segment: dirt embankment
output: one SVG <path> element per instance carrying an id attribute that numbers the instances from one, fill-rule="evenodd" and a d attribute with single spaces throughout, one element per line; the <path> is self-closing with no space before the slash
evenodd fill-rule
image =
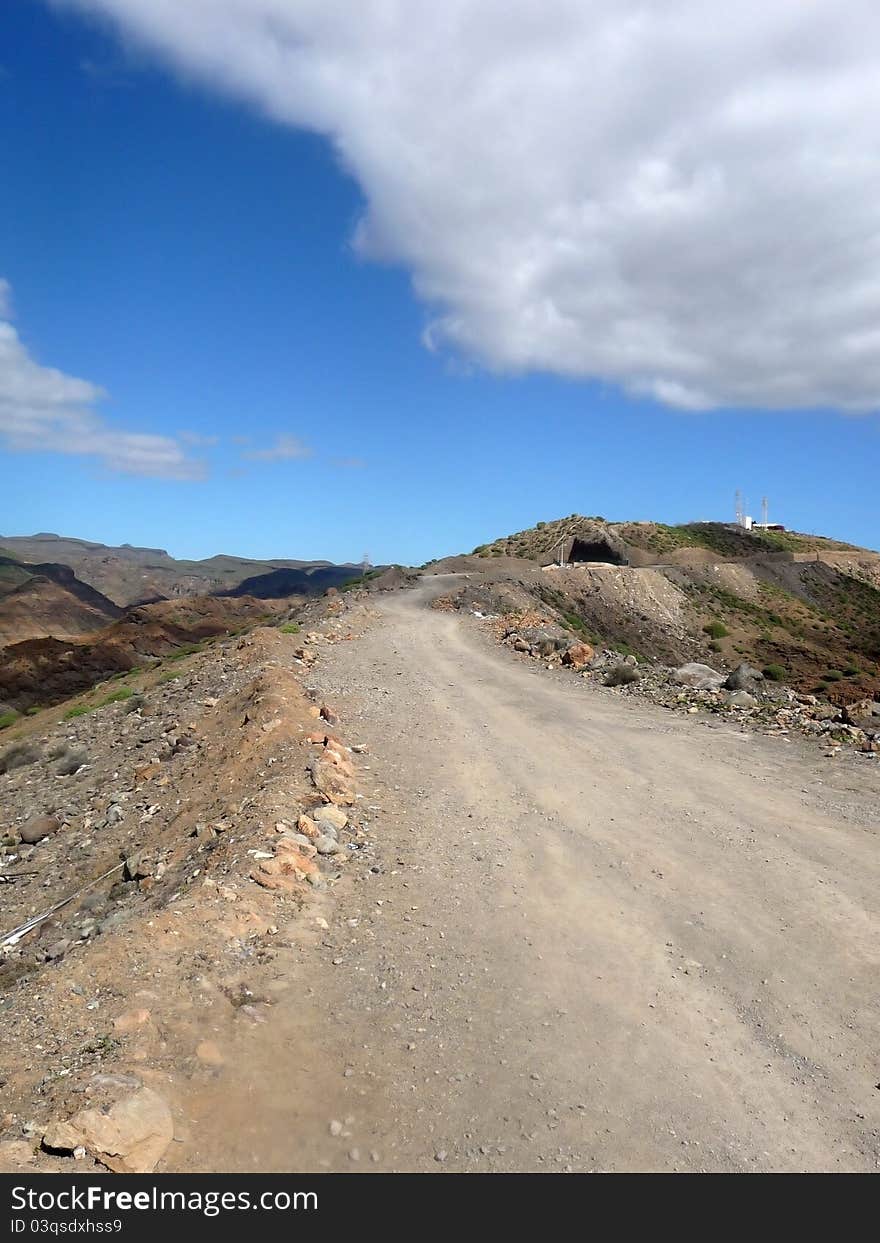
<path id="1" fill-rule="evenodd" d="M 0 753 L 0 892 L 4 896 L 0 990 L 3 1110 L 0 1114 L 0 1168 L 67 1169 L 72 1155 L 122 1171 L 177 1167 L 200 1144 L 189 1128 L 195 1099 L 212 1095 L 227 1063 L 248 1048 L 249 1034 L 272 1017 L 278 964 L 314 936 L 335 883 L 371 851 L 369 829 L 357 804 L 357 758 L 340 738 L 344 724 L 305 684 L 323 649 L 351 637 L 361 609 L 332 602 L 328 615 L 297 635 L 262 628 L 184 658 L 162 676 L 141 673 L 134 681 L 136 693 L 77 715 L 47 711 L 21 725 Z"/>

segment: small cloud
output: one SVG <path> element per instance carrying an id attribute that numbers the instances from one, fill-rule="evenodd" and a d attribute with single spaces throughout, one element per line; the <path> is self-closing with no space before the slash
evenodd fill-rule
<path id="1" fill-rule="evenodd" d="M 38 363 L 27 350 L 11 320 L 11 287 L 0 277 L 0 446 L 11 452 L 49 452 L 95 459 L 103 471 L 140 477 L 185 480 L 202 479 L 205 474 L 205 463 L 188 457 L 181 442 L 173 437 L 116 430 L 95 408 L 106 395 L 99 386 Z"/>
<path id="2" fill-rule="evenodd" d="M 243 455 L 248 460 L 272 461 L 305 459 L 312 456 L 313 450 L 298 438 L 291 435 L 282 435 L 277 437 L 274 444 L 264 449 L 250 450 Z"/>
<path id="3" fill-rule="evenodd" d="M 364 459 L 354 456 L 349 456 L 345 457 L 332 459 L 332 465 L 338 468 L 345 469 L 364 469 L 367 464 Z"/>

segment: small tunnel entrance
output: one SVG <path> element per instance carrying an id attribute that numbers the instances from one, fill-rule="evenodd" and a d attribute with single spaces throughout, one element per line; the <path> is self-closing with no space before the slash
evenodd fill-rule
<path id="1" fill-rule="evenodd" d="M 628 560 L 605 540 L 589 540 L 574 538 L 568 557 L 569 563 L 597 562 L 615 565 L 626 565 Z"/>

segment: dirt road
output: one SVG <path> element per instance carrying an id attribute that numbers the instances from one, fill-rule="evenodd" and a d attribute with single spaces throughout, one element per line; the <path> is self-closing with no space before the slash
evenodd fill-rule
<path id="1" fill-rule="evenodd" d="M 463 1170 L 875 1170 L 880 1152 L 878 993 L 880 862 L 877 837 L 880 778 L 875 761 L 826 761 L 815 748 L 741 733 L 714 718 L 681 717 L 592 688 L 569 674 L 550 675 L 489 645 L 471 622 L 426 608 L 423 590 L 384 598 L 381 619 L 356 643 L 337 645 L 317 677 L 344 717 L 348 738 L 369 744 L 366 803 L 373 807 L 379 863 L 344 882 L 316 953 L 304 950 L 280 986 L 276 1016 L 216 1103 L 197 1119 L 201 1168 Z"/>

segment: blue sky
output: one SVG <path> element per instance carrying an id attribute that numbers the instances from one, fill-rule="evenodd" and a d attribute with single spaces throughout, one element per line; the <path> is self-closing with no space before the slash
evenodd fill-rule
<path id="1" fill-rule="evenodd" d="M 450 296 L 439 287 L 449 243 L 437 244 L 428 261 L 392 241 L 378 260 L 351 242 L 368 200 L 384 196 L 337 133 L 347 172 L 330 137 L 307 131 L 192 72 L 182 79 L 170 62 L 84 13 L 13 0 L 0 13 L 0 276 L 6 280 L 20 356 L 102 388 L 108 396 L 88 400 L 90 445 L 109 430 L 168 439 L 189 463 L 180 477 L 136 473 L 116 453 L 78 452 L 75 437 L 7 436 L 0 457 L 1 532 L 14 535 L 45 529 L 102 541 L 165 547 L 176 556 L 199 557 L 222 551 L 250 555 L 419 563 L 570 512 L 668 521 L 732 517 L 734 489 L 742 488 L 756 513 L 763 493 L 771 497 L 771 518 L 877 548 L 878 417 L 858 395 L 859 413 L 802 408 L 675 408 L 608 370 L 593 377 L 548 353 L 522 366 L 495 347 L 507 323 L 449 328 L 434 350 L 422 336 Z M 739 392 L 725 374 L 718 391 Z"/>

